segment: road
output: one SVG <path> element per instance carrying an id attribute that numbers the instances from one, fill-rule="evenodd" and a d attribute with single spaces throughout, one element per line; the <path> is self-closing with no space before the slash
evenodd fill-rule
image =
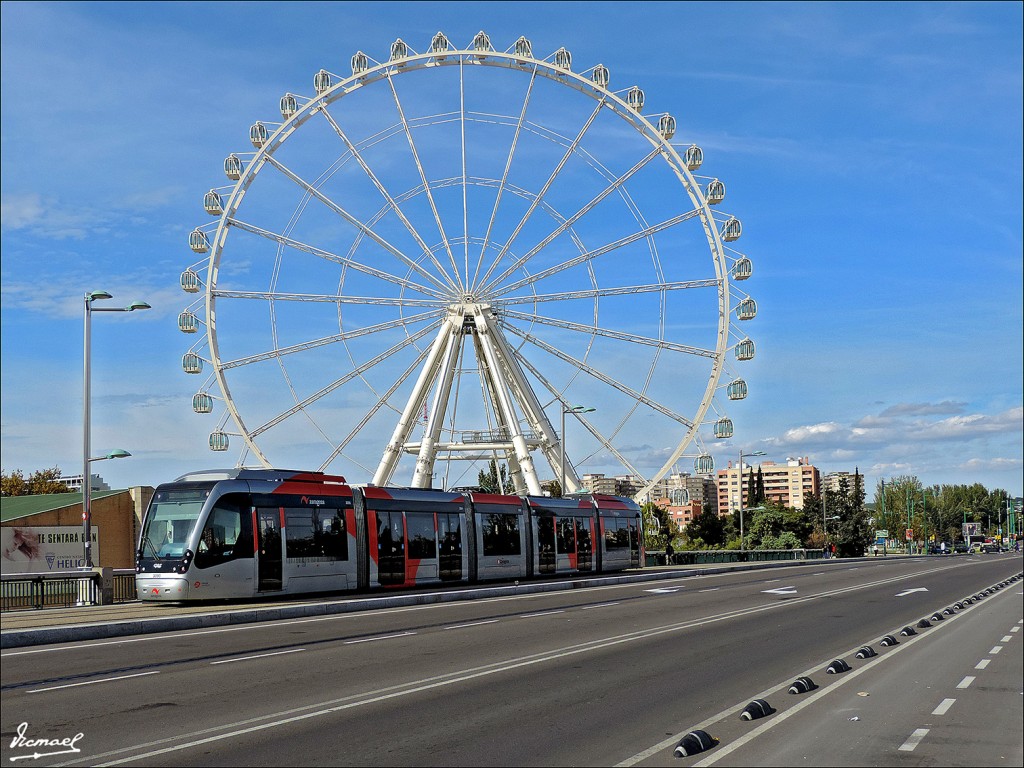
<path id="1" fill-rule="evenodd" d="M 3 757 L 30 765 L 772 765 L 1021 765 L 1022 759 L 1021 580 L 1016 580 L 885 649 L 878 640 L 1022 572 L 1019 554 L 823 562 L 791 567 L 476 600 L 10 650 L 1 654 Z M 703 755 L 679 758 L 672 751 L 685 734 L 699 726 L 722 741 Z M 738 719 L 741 708 L 755 698 L 767 699 L 775 713 L 752 723 Z M 809 675 L 819 688 L 803 696 L 785 693 L 792 680 Z M 851 671 L 828 676 L 823 669 L 837 657 L 850 662 Z M 868 643 L 880 655 L 862 662 L 853 653 Z"/>

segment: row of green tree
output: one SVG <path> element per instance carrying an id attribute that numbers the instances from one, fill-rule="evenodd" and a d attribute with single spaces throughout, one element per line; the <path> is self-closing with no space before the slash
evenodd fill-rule
<path id="1" fill-rule="evenodd" d="M 993 534 L 1005 526 L 1009 493 L 1000 489 L 989 491 L 979 484 L 923 486 L 916 477 L 903 476 L 878 483 L 873 504 L 866 504 L 862 478 L 857 471 L 851 480 L 843 478 L 837 491 L 827 490 L 821 494 L 805 493 L 802 508 L 788 507 L 765 498 L 763 478 L 751 472 L 747 479 L 747 501 L 741 517 L 739 510 L 723 517 L 717 513 L 716 499 L 707 499 L 700 514 L 681 530 L 666 510 L 654 504 L 644 504 L 645 544 L 649 550 L 722 549 L 770 549 L 823 548 L 826 544 L 835 546 L 838 556 L 861 556 L 870 548 L 877 530 L 888 530 L 890 539 L 905 540 L 905 527 L 912 529 L 914 541 L 955 541 L 962 538 L 963 522 L 977 522 L 982 531 Z"/>

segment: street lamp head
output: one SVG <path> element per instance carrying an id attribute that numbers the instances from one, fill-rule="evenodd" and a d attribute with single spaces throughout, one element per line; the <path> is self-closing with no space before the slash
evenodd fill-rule
<path id="1" fill-rule="evenodd" d="M 112 295 L 108 292 L 101 290 L 96 290 L 98 291 L 93 291 L 86 295 L 86 300 L 90 302 L 96 300 L 111 299 Z"/>
<path id="2" fill-rule="evenodd" d="M 102 460 L 126 458 L 132 455 L 128 451 L 121 449 L 114 449 L 105 455 L 97 457 L 89 458 L 89 462 L 101 461 Z"/>
<path id="3" fill-rule="evenodd" d="M 143 301 L 134 301 L 125 309 L 128 311 L 141 310 L 153 308 L 149 304 Z"/>
<path id="4" fill-rule="evenodd" d="M 583 405 L 577 405 L 571 406 L 568 410 L 568 412 L 575 413 L 590 413 L 595 411 L 596 409 L 592 407 L 588 407 Z"/>

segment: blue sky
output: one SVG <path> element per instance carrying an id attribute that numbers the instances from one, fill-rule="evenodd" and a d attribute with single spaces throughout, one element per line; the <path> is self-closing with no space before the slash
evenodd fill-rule
<path id="1" fill-rule="evenodd" d="M 757 357 L 741 369 L 751 395 L 727 408 L 736 432 L 730 441 L 704 440 L 720 468 L 741 449 L 766 451 L 768 460 L 804 455 L 825 472 L 858 468 L 873 488 L 878 479 L 907 474 L 929 483 L 979 483 L 1022 495 L 1022 405 L 1022 6 L 1018 3 L 140 3 L 4 3 L 2 8 L 2 274 L 2 462 L 4 471 L 60 467 L 66 475 L 81 472 L 82 294 L 107 289 L 116 307 L 141 298 L 154 306 L 149 312 L 93 316 L 93 454 L 124 447 L 134 456 L 94 468 L 114 487 L 164 482 L 186 471 L 232 463 L 237 454 L 211 454 L 205 446 L 214 422 L 190 410 L 196 382 L 180 370 L 191 340 L 178 331 L 176 318 L 191 300 L 177 285 L 181 271 L 197 260 L 185 243 L 194 226 L 211 223 L 200 205 L 208 188 L 225 185 L 221 164 L 227 153 L 250 150 L 247 133 L 254 120 L 278 120 L 277 101 L 284 92 L 306 93 L 320 67 L 347 75 L 349 57 L 359 49 L 381 60 L 398 36 L 422 52 L 438 29 L 462 47 L 482 28 L 500 51 L 525 34 L 540 55 L 568 47 L 577 72 L 602 62 L 618 84 L 640 83 L 655 111 L 670 111 L 680 123 L 677 138 L 705 149 L 705 172 L 727 182 L 729 212 L 743 220 L 742 251 L 754 261 L 754 277 L 743 286 L 758 303 L 758 317 L 743 329 L 757 342 Z M 278 464 L 296 466 L 309 460 L 298 450 Z"/>

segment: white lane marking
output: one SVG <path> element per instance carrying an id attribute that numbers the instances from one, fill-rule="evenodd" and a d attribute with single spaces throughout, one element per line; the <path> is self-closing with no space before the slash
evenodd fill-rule
<path id="1" fill-rule="evenodd" d="M 445 630 L 464 628 L 485 625 L 489 624 L 498 623 L 499 619 L 494 619 L 490 620 L 485 620 L 474 622 L 444 627 Z"/>
<path id="2" fill-rule="evenodd" d="M 150 675 L 159 674 L 159 671 L 152 671 L 148 672 L 140 673 L 84 682 L 75 683 L 49 687 L 45 688 L 28 690 L 26 693 L 36 693 L 82 686 L 108 682 Z"/>
<path id="3" fill-rule="evenodd" d="M 997 654 L 1002 651 L 1002 646 L 995 646 L 988 652 L 991 654 Z"/>
<path id="4" fill-rule="evenodd" d="M 965 676 L 961 681 L 956 687 L 959 689 L 965 689 L 971 685 L 976 678 L 972 676 Z"/>
<path id="5" fill-rule="evenodd" d="M 718 587 L 714 587 L 716 588 L 711 588 L 699 590 L 700 593 L 715 591 L 717 591 L 721 588 Z"/>
<path id="6" fill-rule="evenodd" d="M 955 703 L 956 699 L 946 698 L 933 710 L 932 715 L 945 715 L 954 703 Z"/>
<path id="7" fill-rule="evenodd" d="M 1019 626 L 1015 626 L 1010 629 L 1010 632 L 1015 633 L 1019 632 L 1020 628 Z"/>
<path id="8" fill-rule="evenodd" d="M 600 604 L 593 605 L 589 606 L 583 606 L 580 610 L 587 610 L 595 608 L 600 608 L 613 606 L 620 604 L 616 600 L 615 602 L 611 602 Z"/>
<path id="9" fill-rule="evenodd" d="M 897 597 L 902 597 L 913 593 L 920 592 L 928 592 L 928 588 L 912 588 L 914 589 L 909 589 L 895 595 Z"/>
<path id="10" fill-rule="evenodd" d="M 519 618 L 525 618 L 540 617 L 558 614 L 565 613 L 565 610 L 552 610 L 554 611 L 549 611 L 530 614 L 524 614 Z"/>
<path id="11" fill-rule="evenodd" d="M 344 644 L 356 644 L 381 640 L 392 639 L 394 638 L 407 636 L 417 634 L 414 632 L 403 632 L 401 633 L 391 634 L 353 640 L 345 641 Z"/>
<path id="12" fill-rule="evenodd" d="M 899 747 L 899 751 L 906 751 L 910 752 L 915 750 L 915 749 L 929 732 L 929 729 L 916 729 L 904 743 Z"/>
<path id="13" fill-rule="evenodd" d="M 671 588 L 655 588 L 644 590 L 651 593 L 659 594 L 663 594 L 674 593 L 681 590 L 683 587 L 675 587 Z"/>
<path id="14" fill-rule="evenodd" d="M 292 649 L 249 656 L 235 658 L 211 662 L 210 665 L 215 665 L 262 658 L 304 651 L 304 648 L 300 648 L 296 649 Z"/>
<path id="15" fill-rule="evenodd" d="M 1012 636 L 1011 635 L 1007 635 L 1002 638 L 1000 642 L 1005 643 L 1006 643 L 1012 640 Z"/>
<path id="16" fill-rule="evenodd" d="M 762 590 L 762 593 L 766 594 L 789 595 L 797 594 L 797 587 L 789 586 L 787 587 L 783 587 L 772 589 L 766 590 Z"/>
<path id="17" fill-rule="evenodd" d="M 781 579 L 772 579 L 762 582 L 766 584 L 771 583 L 775 583 L 781 581 Z"/>
<path id="18" fill-rule="evenodd" d="M 989 665 L 990 661 L 989 659 L 982 659 L 975 667 L 975 669 L 980 670 L 984 670 Z"/>

